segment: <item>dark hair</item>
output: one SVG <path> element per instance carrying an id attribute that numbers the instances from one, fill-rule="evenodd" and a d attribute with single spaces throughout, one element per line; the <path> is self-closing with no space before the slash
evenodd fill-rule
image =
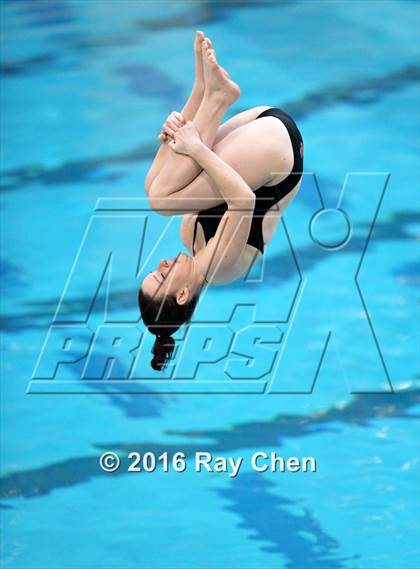
<path id="1" fill-rule="evenodd" d="M 138 295 L 138 301 L 142 318 L 149 331 L 157 337 L 152 349 L 153 357 L 151 361 L 151 365 L 153 369 L 159 371 L 163 370 L 171 356 L 175 346 L 175 342 L 172 336 L 178 329 L 183 324 L 190 320 L 197 304 L 199 296 L 198 294 L 194 296 L 186 303 L 182 305 L 178 304 L 174 296 L 167 295 L 163 298 L 155 299 L 143 292 L 140 287 Z"/>

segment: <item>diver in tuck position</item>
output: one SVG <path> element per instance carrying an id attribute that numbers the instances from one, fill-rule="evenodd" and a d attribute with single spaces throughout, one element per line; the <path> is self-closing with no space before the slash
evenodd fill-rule
<path id="1" fill-rule="evenodd" d="M 145 180 L 145 186 L 151 208 L 163 215 L 183 215 L 180 236 L 190 254 L 180 253 L 173 259 L 162 259 L 155 270 L 146 275 L 139 291 L 139 303 L 142 317 L 149 331 L 156 336 L 151 364 L 154 369 L 162 369 L 174 350 L 173 335 L 180 326 L 190 320 L 203 287 L 208 285 L 227 284 L 244 275 L 263 254 L 277 227 L 284 210 L 298 192 L 303 170 L 303 144 L 301 135 L 293 119 L 279 108 L 264 106 L 253 107 L 234 116 L 221 125 L 225 111 L 240 97 L 240 88 L 218 63 L 210 40 L 201 32 L 197 32 L 194 44 L 196 77 L 190 97 L 181 112 L 174 112 L 169 115 L 159 136 L 162 143 Z"/>

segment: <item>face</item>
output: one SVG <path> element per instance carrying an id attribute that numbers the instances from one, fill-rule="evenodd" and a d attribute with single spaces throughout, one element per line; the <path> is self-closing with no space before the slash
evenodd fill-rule
<path id="1" fill-rule="evenodd" d="M 161 259 L 156 270 L 149 273 L 142 282 L 142 291 L 146 294 L 156 299 L 161 298 L 166 295 L 170 295 L 175 296 L 179 304 L 185 303 L 191 295 L 192 289 L 192 258 L 184 253 L 179 253 L 176 257 L 170 260 Z"/>

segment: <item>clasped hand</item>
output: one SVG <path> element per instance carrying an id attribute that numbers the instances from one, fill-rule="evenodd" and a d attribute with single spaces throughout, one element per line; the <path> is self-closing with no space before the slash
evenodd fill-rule
<path id="1" fill-rule="evenodd" d="M 201 141 L 200 135 L 192 121 L 185 122 L 181 114 L 173 111 L 164 124 L 161 133 L 158 138 L 167 144 L 175 152 L 179 154 L 191 155 L 193 151 Z"/>
<path id="2" fill-rule="evenodd" d="M 172 150 L 179 154 L 192 155 L 194 151 L 201 142 L 201 139 L 197 129 L 192 121 L 188 121 L 185 125 L 178 130 L 174 135 L 173 140 L 168 143 Z"/>

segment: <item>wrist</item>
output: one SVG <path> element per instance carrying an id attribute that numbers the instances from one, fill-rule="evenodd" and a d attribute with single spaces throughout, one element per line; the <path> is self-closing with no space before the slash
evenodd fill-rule
<path id="1" fill-rule="evenodd" d="M 197 141 L 192 144 L 191 144 L 189 153 L 190 157 L 199 162 L 200 158 L 202 155 L 204 150 L 207 148 L 204 143 L 200 140 Z"/>

